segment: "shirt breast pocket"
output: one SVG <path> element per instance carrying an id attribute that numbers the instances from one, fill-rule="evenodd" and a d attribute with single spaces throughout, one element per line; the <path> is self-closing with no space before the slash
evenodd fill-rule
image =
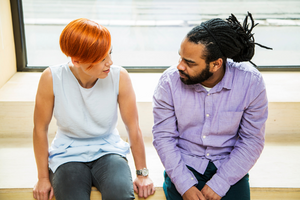
<path id="1" fill-rule="evenodd" d="M 217 120 L 218 127 L 217 130 L 217 134 L 226 135 L 235 135 L 237 132 L 239 128 L 243 113 L 242 111 L 238 112 L 222 112 L 218 113 Z"/>

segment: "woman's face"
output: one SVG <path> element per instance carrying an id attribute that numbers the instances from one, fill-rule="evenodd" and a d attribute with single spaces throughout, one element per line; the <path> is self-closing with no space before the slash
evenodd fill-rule
<path id="1" fill-rule="evenodd" d="M 110 71 L 110 67 L 113 63 L 111 55 L 112 51 L 112 49 L 111 49 L 108 55 L 101 61 L 97 63 L 81 63 L 80 66 L 81 70 L 87 75 L 98 78 L 103 79 L 107 77 Z"/>

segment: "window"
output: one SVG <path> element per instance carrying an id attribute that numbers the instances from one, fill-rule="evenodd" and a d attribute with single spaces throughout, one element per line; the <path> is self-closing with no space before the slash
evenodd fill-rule
<path id="1" fill-rule="evenodd" d="M 172 65 L 177 63 L 180 44 L 187 32 L 203 21 L 217 17 L 225 19 L 233 12 L 239 20 L 243 20 L 248 10 L 252 13 L 256 22 L 261 24 L 254 29 L 256 42 L 272 47 L 273 51 L 262 49 L 257 46 L 253 62 L 258 65 L 260 69 L 283 70 L 294 70 L 299 68 L 300 58 L 299 54 L 300 46 L 299 34 L 300 30 L 300 12 L 300 1 L 242 0 L 219 0 L 215 1 L 191 0 L 119 0 L 11 0 L 13 12 L 18 12 L 20 23 L 24 22 L 23 29 L 19 27 L 21 40 L 25 52 L 22 52 L 24 64 L 18 69 L 22 71 L 33 70 L 41 70 L 48 66 L 68 61 L 65 55 L 60 51 L 59 42 L 59 37 L 62 30 L 70 21 L 82 17 L 94 20 L 108 28 L 112 34 L 113 56 L 114 64 L 123 66 L 129 70 L 148 71 L 161 71 Z"/>

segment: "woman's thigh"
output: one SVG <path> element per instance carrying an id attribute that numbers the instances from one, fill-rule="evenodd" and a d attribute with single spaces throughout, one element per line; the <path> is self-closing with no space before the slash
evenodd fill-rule
<path id="1" fill-rule="evenodd" d="M 126 160 L 122 156 L 115 154 L 109 154 L 100 158 L 93 163 L 91 171 L 92 173 L 93 185 L 95 185 L 102 195 L 102 200 L 116 200 L 120 199 L 121 200 L 134 199 L 133 186 L 131 174 L 130 169 Z"/>
<path id="2" fill-rule="evenodd" d="M 89 200 L 91 191 L 92 181 L 92 177 L 91 172 L 89 168 L 86 164 L 78 162 L 70 162 L 62 165 L 57 169 L 54 174 L 50 169 L 50 178 L 52 186 L 53 187 L 56 200 L 64 200 L 68 199 L 77 200 Z"/>

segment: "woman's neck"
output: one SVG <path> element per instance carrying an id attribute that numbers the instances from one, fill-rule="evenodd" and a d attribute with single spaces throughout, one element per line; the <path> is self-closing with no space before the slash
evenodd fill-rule
<path id="1" fill-rule="evenodd" d="M 89 74 L 84 73 L 80 67 L 76 67 L 71 63 L 68 64 L 71 71 L 76 78 L 80 85 L 84 88 L 92 88 L 95 84 L 98 78 L 87 75 Z"/>

